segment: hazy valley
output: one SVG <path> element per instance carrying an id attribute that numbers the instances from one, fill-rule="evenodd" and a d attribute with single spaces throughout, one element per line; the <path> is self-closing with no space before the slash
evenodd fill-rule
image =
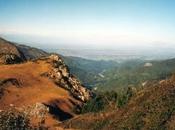
<path id="1" fill-rule="evenodd" d="M 0 110 L 0 124 L 2 129 L 58 129 L 74 129 L 91 130 L 111 129 L 118 130 L 129 129 L 133 130 L 138 129 L 174 129 L 174 96 L 174 85 L 175 59 L 158 60 L 139 59 L 129 59 L 118 62 L 115 60 L 94 60 L 71 56 L 65 56 L 44 51 L 40 49 L 34 48 L 0 39 Z M 5 121 L 9 118 L 9 122 Z"/>

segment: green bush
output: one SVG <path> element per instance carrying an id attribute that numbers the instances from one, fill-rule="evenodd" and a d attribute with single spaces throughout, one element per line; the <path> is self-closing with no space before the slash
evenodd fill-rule
<path id="1" fill-rule="evenodd" d="M 118 95 L 116 92 L 112 91 L 110 92 L 106 92 L 97 94 L 96 97 L 90 100 L 85 104 L 81 110 L 81 113 L 94 112 L 98 112 L 104 110 L 107 106 L 108 108 L 110 104 L 116 102 Z"/>
<path id="2" fill-rule="evenodd" d="M 135 93 L 131 87 L 128 87 L 124 92 L 120 92 L 120 94 L 118 91 L 118 93 L 114 91 L 106 92 L 101 92 L 97 94 L 96 95 L 93 99 L 89 100 L 82 108 L 80 113 L 97 112 L 102 111 L 106 109 L 118 107 L 121 107 L 125 105 L 130 99 L 134 94 Z"/>
<path id="3" fill-rule="evenodd" d="M 119 108 L 125 105 L 130 99 L 134 94 L 135 93 L 131 87 L 128 87 L 126 91 L 127 92 L 125 92 L 118 96 L 117 105 Z"/>

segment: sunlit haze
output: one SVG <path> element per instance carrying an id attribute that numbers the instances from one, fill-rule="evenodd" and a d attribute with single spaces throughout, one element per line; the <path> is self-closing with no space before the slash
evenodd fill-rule
<path id="1" fill-rule="evenodd" d="M 175 11 L 175 1 L 171 0 L 63 0 L 8 0 L 0 0 L 0 32 L 1 36 L 17 42 L 28 43 L 37 43 L 38 45 L 51 44 L 51 46 L 59 45 L 84 46 L 86 47 L 90 46 L 102 48 L 127 47 L 133 46 L 135 47 L 154 46 L 173 45 L 175 40 L 175 19 L 174 15 Z"/>

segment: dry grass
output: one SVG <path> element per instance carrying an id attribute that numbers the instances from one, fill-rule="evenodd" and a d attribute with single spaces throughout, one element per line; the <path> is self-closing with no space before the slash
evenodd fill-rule
<path id="1" fill-rule="evenodd" d="M 51 68 L 51 65 L 47 63 L 43 60 L 40 60 L 36 62 L 27 62 L 23 64 L 5 65 L 1 65 L 0 68 L 0 79 L 7 79 L 11 78 L 15 79 L 19 82 L 19 86 L 17 86 L 11 83 L 8 83 L 4 84 L 4 93 L 1 99 L 0 100 L 0 109 L 2 110 L 7 109 L 11 106 L 9 105 L 12 104 L 16 107 L 20 107 L 27 106 L 34 104 L 38 102 L 57 107 L 61 110 L 72 115 L 74 114 L 72 110 L 79 101 L 78 101 L 71 96 L 70 95 L 68 91 L 62 88 L 57 86 L 54 82 L 46 77 L 40 75 L 46 72 L 49 72 Z M 56 123 L 55 119 L 51 118 L 48 115 L 47 123 L 50 124 Z"/>

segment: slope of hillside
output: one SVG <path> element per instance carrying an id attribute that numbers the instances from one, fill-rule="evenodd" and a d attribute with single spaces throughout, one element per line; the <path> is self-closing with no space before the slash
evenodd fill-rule
<path id="1" fill-rule="evenodd" d="M 19 57 L 24 57 L 22 53 L 21 54 L 20 50 L 17 49 L 15 45 L 10 42 L 5 40 L 5 39 L 0 38 L 0 50 L 1 54 L 14 54 L 18 56 Z"/>
<path id="2" fill-rule="evenodd" d="M 49 127 L 54 129 L 54 125 L 61 121 L 71 118 L 75 115 L 74 109 L 78 106 L 82 106 L 83 103 L 90 99 L 92 95 L 90 91 L 85 88 L 81 84 L 73 75 L 69 73 L 69 70 L 62 59 L 57 55 L 51 55 L 39 49 L 13 43 L 8 41 L 1 38 L 0 41 L 0 103 L 0 107 L 1 117 L 8 118 L 13 124 L 11 128 L 10 123 L 6 128 L 6 125 L 2 125 L 2 122 L 9 123 L 0 118 L 0 125 L 5 129 L 11 129 L 12 127 L 16 129 L 15 125 L 13 120 L 18 118 L 18 117 L 13 117 L 13 112 L 17 113 L 20 112 L 24 113 L 24 117 L 19 117 L 20 119 L 30 120 L 31 127 L 40 127 L 41 123 L 45 128 Z M 7 115 L 2 115 L 4 111 Z M 7 114 L 11 112 L 11 116 Z"/>
<path id="3" fill-rule="evenodd" d="M 155 130 L 174 130 L 175 128 L 175 99 L 174 101 L 175 95 L 175 76 L 174 76 L 167 80 L 163 80 L 159 82 L 151 82 L 141 90 L 137 92 L 135 96 L 133 96 L 127 105 L 121 108 L 112 111 L 108 111 L 97 113 L 88 113 L 84 115 L 77 117 L 65 122 L 63 126 L 66 128 L 72 128 L 84 130 L 84 129 L 93 130 L 109 130 L 107 129 L 114 130 L 146 130 L 150 129 Z"/>
<path id="4" fill-rule="evenodd" d="M 14 106 L 19 108 L 28 107 L 34 105 L 38 103 L 49 105 L 55 109 L 57 109 L 61 111 L 69 113 L 70 117 L 72 116 L 71 108 L 72 110 L 74 106 L 73 102 L 77 105 L 78 101 L 71 97 L 71 96 L 68 91 L 64 90 L 64 89 L 59 87 L 47 78 L 42 77 L 39 75 L 44 72 L 49 71 L 49 67 L 45 64 L 41 62 L 37 63 L 28 62 L 28 63 L 16 65 L 8 66 L 1 66 L 0 69 L 0 76 L 1 82 L 4 81 L 1 86 L 2 90 L 0 91 L 2 92 L 0 102 L 0 109 L 2 110 L 6 110 L 10 108 L 10 106 Z M 65 118 L 58 115 L 57 115 L 59 120 L 60 119 Z M 47 125 L 47 121 L 46 119 L 46 123 Z"/>
<path id="5" fill-rule="evenodd" d="M 15 44 L 18 49 L 22 52 L 27 60 L 41 58 L 39 57 L 49 56 L 49 53 L 46 52 L 40 49 L 31 47 L 25 45 Z"/>
<path id="6" fill-rule="evenodd" d="M 85 86 L 93 88 L 97 84 L 104 78 L 101 74 L 102 73 L 108 70 L 117 66 L 118 66 L 118 63 L 114 61 L 104 61 L 102 60 L 98 61 L 85 59 L 78 57 L 67 56 L 63 56 L 63 58 L 65 62 L 69 67 L 70 68 L 70 72 L 76 76 Z"/>
<path id="7" fill-rule="evenodd" d="M 98 84 L 95 85 L 100 89 L 98 90 L 121 90 L 122 88 L 133 87 L 143 87 L 146 82 L 151 81 L 165 79 L 171 76 L 175 71 L 175 59 L 168 59 L 170 60 L 155 61 L 157 60 L 152 61 L 136 60 L 125 62 L 118 65 L 120 66 L 108 69 L 107 71 L 103 73 L 104 77 L 102 80 L 100 80 Z"/>
<path id="8" fill-rule="evenodd" d="M 100 130 L 145 130 L 150 129 L 157 130 L 175 129 L 175 75 L 168 79 L 167 79 L 175 70 L 174 68 L 175 60 L 173 59 L 161 61 L 130 61 L 122 64 L 108 63 L 101 61 L 92 61 L 74 57 L 63 57 L 70 66 L 73 73 L 84 83 L 94 83 L 95 85 L 99 85 L 100 90 L 107 90 L 114 89 L 117 87 L 130 87 L 142 85 L 138 92 L 135 88 L 134 93 L 131 98 L 129 92 L 129 98 L 125 95 L 124 99 L 119 93 L 114 93 L 114 100 L 112 96 L 106 100 L 110 106 L 96 113 L 88 113 L 80 115 L 76 115 L 75 108 L 81 108 L 81 106 L 93 96 L 92 92 L 87 89 L 70 73 L 68 68 L 60 56 L 56 55 L 50 55 L 42 50 L 12 43 L 0 38 L 0 117 L 5 113 L 10 113 L 14 108 L 15 111 L 24 113 L 24 115 L 28 117 L 31 124 L 33 126 L 43 125 L 51 129 L 61 129 Z M 97 106 L 103 105 L 103 102 L 97 97 L 92 104 L 98 102 Z M 120 99 L 124 100 L 124 104 L 118 106 Z M 17 118 L 12 118 L 12 124 L 16 119 Z M 5 114 L 5 120 L 9 117 Z M 0 126 L 2 122 L 2 117 L 0 119 Z M 108 102 L 109 100 L 113 100 L 113 102 Z M 107 94 L 112 95 L 112 92 Z M 103 100 L 103 95 L 100 96 Z M 91 107 L 96 107 L 95 105 Z"/>
<path id="9" fill-rule="evenodd" d="M 35 59 L 42 57 L 50 56 L 48 55 L 50 54 L 40 49 L 35 48 L 24 45 L 19 44 L 12 42 L 6 40 L 2 38 L 0 38 L 0 63 L 3 64 L 8 64 L 19 63 L 23 61 Z"/>
<path id="10" fill-rule="evenodd" d="M 1 65 L 0 68 L 0 111 L 7 110 L 13 108 L 26 113 L 31 116 L 31 122 L 34 126 L 42 120 L 39 118 L 42 118 L 47 126 L 52 126 L 60 121 L 71 118 L 75 115 L 74 111 L 75 107 L 80 106 L 91 97 L 90 91 L 83 87 L 79 82 L 74 76 L 70 74 L 67 67 L 59 56 L 55 55 L 52 55 L 48 57 L 43 57 L 42 59 L 38 59 L 34 61 L 28 61 L 24 63 L 11 65 Z"/>
<path id="11" fill-rule="evenodd" d="M 93 88 L 91 89 L 95 88 L 98 91 L 105 91 L 112 90 L 119 91 L 123 89 L 123 88 L 132 87 L 143 87 L 146 82 L 151 81 L 164 79 L 170 77 L 175 71 L 175 66 L 174 68 L 175 60 L 175 59 L 163 60 L 154 60 L 150 61 L 146 60 L 134 60 L 126 61 L 122 63 L 119 63 L 111 61 L 98 61 L 88 60 L 80 58 L 74 57 L 63 57 L 66 63 L 69 67 L 71 72 L 84 84 L 88 87 Z"/>
<path id="12" fill-rule="evenodd" d="M 13 44 L 12 43 L 1 38 L 0 39 L 0 64 L 8 64 L 19 63 L 25 60 L 26 60 L 25 57 L 21 51 Z"/>

